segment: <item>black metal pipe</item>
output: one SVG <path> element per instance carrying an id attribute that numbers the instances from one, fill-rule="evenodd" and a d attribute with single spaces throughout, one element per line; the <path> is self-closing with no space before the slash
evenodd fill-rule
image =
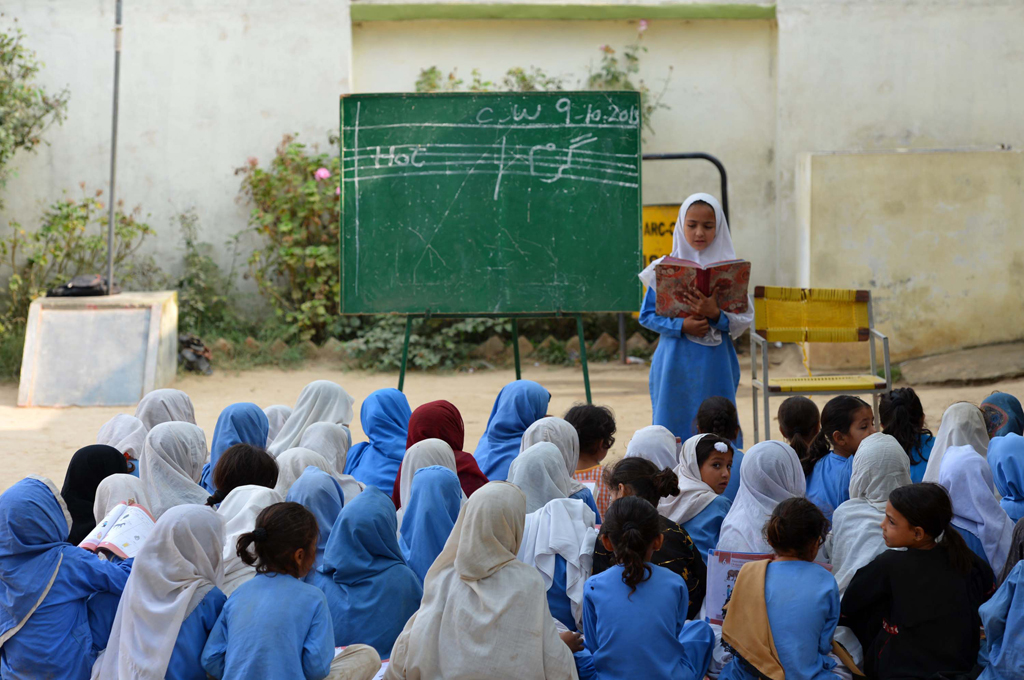
<path id="1" fill-rule="evenodd" d="M 696 152 L 698 153 L 676 153 L 654 154 L 642 154 L 642 160 L 666 160 L 689 159 L 702 159 L 711 162 L 719 171 L 721 183 L 721 202 L 723 211 L 727 220 L 729 220 L 729 208 L 726 171 L 721 161 L 714 156 L 706 153 Z"/>

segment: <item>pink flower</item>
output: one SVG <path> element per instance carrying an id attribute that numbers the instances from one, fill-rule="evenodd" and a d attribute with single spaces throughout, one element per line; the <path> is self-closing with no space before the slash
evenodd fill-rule
<path id="1" fill-rule="evenodd" d="M 340 196 L 340 187 L 338 187 L 337 189 L 336 187 L 336 193 L 335 191 L 336 196 Z"/>
<path id="2" fill-rule="evenodd" d="M 608 45 L 604 44 L 599 47 L 599 50 L 607 54 L 612 54 L 616 51 Z"/>
<path id="3" fill-rule="evenodd" d="M 638 26 L 638 33 L 642 33 L 648 29 L 649 24 L 646 19 L 640 19 Z"/>
<path id="4" fill-rule="evenodd" d="M 249 157 L 247 161 L 250 166 L 254 168 L 258 165 L 258 159 L 255 157 Z"/>
<path id="5" fill-rule="evenodd" d="M 315 179 L 319 181 L 330 178 L 331 172 L 327 168 L 321 167 L 315 171 Z"/>

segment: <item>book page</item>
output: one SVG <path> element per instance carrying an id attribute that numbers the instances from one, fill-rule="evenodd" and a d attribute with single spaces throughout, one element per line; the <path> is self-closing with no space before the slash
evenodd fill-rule
<path id="1" fill-rule="evenodd" d="M 132 504 L 128 506 L 114 524 L 109 528 L 104 539 L 98 547 L 109 550 L 120 557 L 127 559 L 135 556 L 153 529 L 155 522 L 149 513 L 144 507 Z"/>
<path id="2" fill-rule="evenodd" d="M 707 588 L 705 604 L 706 621 L 720 626 L 723 622 L 723 607 L 730 597 L 741 567 L 748 562 L 769 559 L 773 557 L 773 553 L 744 553 L 710 550 L 708 554 L 707 571 Z"/>
<path id="3" fill-rule="evenodd" d="M 383 680 L 386 672 L 389 665 L 389 660 L 383 660 L 381 668 L 376 675 L 373 676 L 373 680 Z"/>
<path id="4" fill-rule="evenodd" d="M 108 513 L 79 545 L 79 547 L 95 552 L 100 543 L 104 540 L 109 529 L 115 524 L 127 507 L 125 503 L 119 503 L 111 509 Z"/>
<path id="5" fill-rule="evenodd" d="M 709 287 L 715 296 L 719 308 L 723 311 L 731 313 L 743 313 L 749 310 L 748 293 L 751 263 L 743 261 L 733 261 L 726 263 L 717 263 L 709 268 Z"/>

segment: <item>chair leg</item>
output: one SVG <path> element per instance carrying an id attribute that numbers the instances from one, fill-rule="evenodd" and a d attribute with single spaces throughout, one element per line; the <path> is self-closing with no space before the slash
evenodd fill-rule
<path id="1" fill-rule="evenodd" d="M 875 392 L 872 396 L 872 401 L 874 420 L 875 429 L 880 432 L 881 430 L 879 411 L 879 395 Z"/>

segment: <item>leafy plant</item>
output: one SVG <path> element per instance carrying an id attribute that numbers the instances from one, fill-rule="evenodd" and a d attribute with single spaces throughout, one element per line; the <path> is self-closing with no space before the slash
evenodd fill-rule
<path id="1" fill-rule="evenodd" d="M 24 46 L 25 35 L 18 27 L 8 31 L 0 30 L 0 190 L 4 187 L 9 176 L 8 166 L 16 152 L 20 150 L 32 151 L 43 142 L 41 134 L 51 125 L 62 123 L 65 118 L 70 95 L 66 88 L 54 94 L 49 94 L 46 89 L 36 83 L 35 79 L 43 64 L 37 60 L 35 52 Z M 0 209 L 4 201 L 0 196 Z"/>
<path id="2" fill-rule="evenodd" d="M 339 260 L 340 214 L 338 179 L 340 170 L 339 155 L 311 152 L 293 136 L 285 136 L 268 168 L 261 168 L 254 157 L 235 173 L 243 175 L 241 194 L 254 204 L 249 220 L 250 228 L 264 238 L 264 245 L 253 252 L 249 259 L 249 273 L 286 327 L 288 339 L 321 342 L 327 338 L 329 325 L 338 317 L 340 290 Z"/>
<path id="3" fill-rule="evenodd" d="M 471 80 L 464 90 L 472 92 L 513 91 L 520 92 L 564 90 L 565 78 L 551 75 L 536 66 L 526 69 L 519 67 L 512 67 L 503 75 L 499 88 L 493 81 L 484 80 L 479 70 L 474 68 L 471 72 Z M 457 76 L 457 69 L 453 69 L 445 77 L 437 66 L 431 66 L 421 70 L 415 86 L 417 92 L 452 92 L 462 90 L 466 82 Z"/>
<path id="4" fill-rule="evenodd" d="M 238 328 L 239 320 L 233 310 L 232 299 L 234 273 L 233 266 L 226 275 L 211 256 L 212 245 L 198 241 L 198 218 L 193 209 L 189 209 L 177 217 L 184 244 L 183 271 L 175 286 L 178 292 L 178 315 L 179 331 L 183 333 L 194 333 L 200 336 L 225 333 L 227 329 Z M 233 239 L 235 250 L 237 254 L 237 239 Z"/>
<path id="5" fill-rule="evenodd" d="M 480 342 L 495 333 L 511 333 L 511 322 L 506 319 L 474 318 L 457 320 L 413 319 L 408 360 L 410 366 L 421 369 L 452 369 L 465 362 L 470 351 Z M 348 349 L 361 368 L 376 370 L 393 370 L 400 367 L 405 331 L 405 317 L 389 315 L 380 317 L 370 328 L 348 343 Z"/>
<path id="6" fill-rule="evenodd" d="M 591 68 L 586 83 L 588 90 L 618 90 L 639 91 L 641 100 L 641 118 L 644 129 L 653 134 L 654 130 L 651 123 L 651 117 L 656 110 L 671 108 L 663 101 L 671 74 L 671 67 L 661 92 L 654 93 L 643 80 L 639 79 L 640 56 L 647 53 L 647 47 L 641 45 L 642 34 L 647 24 L 642 24 L 642 28 L 635 42 L 626 45 L 620 55 L 608 45 L 603 45 L 599 48 L 601 52 L 601 61 L 596 69 Z"/>

